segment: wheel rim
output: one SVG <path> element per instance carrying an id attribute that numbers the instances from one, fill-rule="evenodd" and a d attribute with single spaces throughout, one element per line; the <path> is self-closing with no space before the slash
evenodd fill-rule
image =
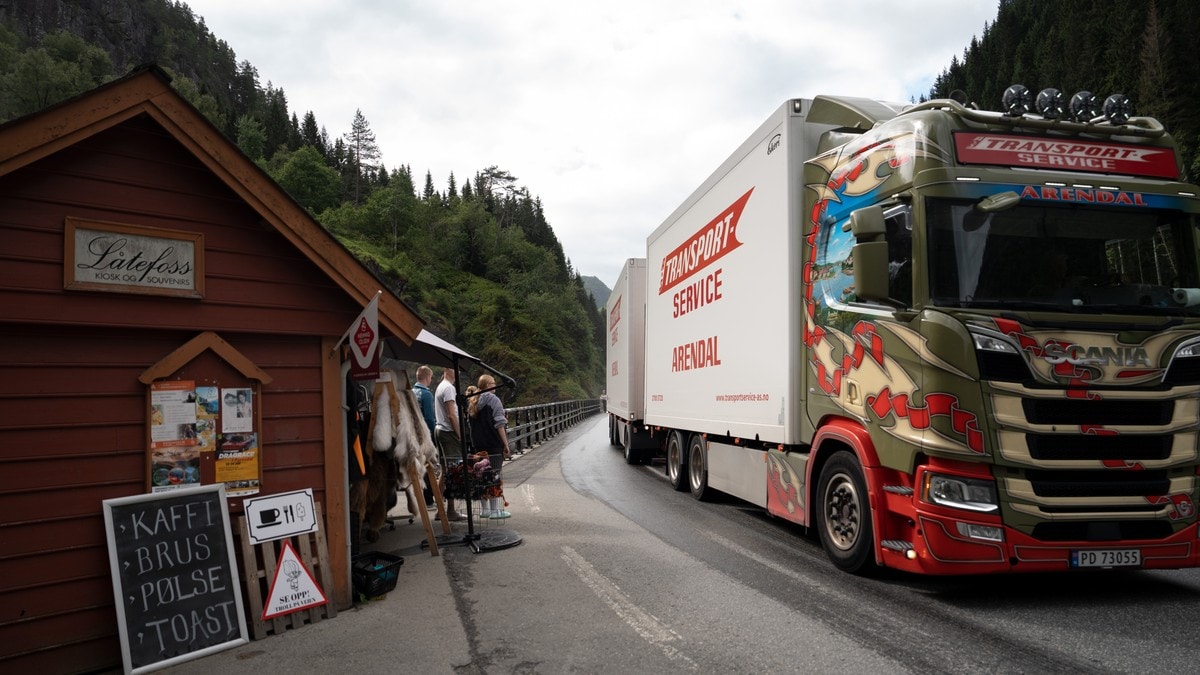
<path id="1" fill-rule="evenodd" d="M 689 457 L 688 468 L 690 484 L 693 490 L 698 490 L 702 484 L 703 474 L 705 469 L 703 453 L 699 443 L 694 443 L 689 450 Z"/>
<path id="2" fill-rule="evenodd" d="M 669 478 L 674 482 L 678 480 L 681 464 L 682 452 L 678 438 L 673 436 L 668 445 L 667 468 Z"/>
<path id="3" fill-rule="evenodd" d="M 861 532 L 861 506 L 859 494 L 851 477 L 844 473 L 837 473 L 830 481 L 826 488 L 823 501 L 824 505 L 825 530 L 829 537 L 829 542 L 838 549 L 844 551 L 850 550 L 856 543 Z"/>

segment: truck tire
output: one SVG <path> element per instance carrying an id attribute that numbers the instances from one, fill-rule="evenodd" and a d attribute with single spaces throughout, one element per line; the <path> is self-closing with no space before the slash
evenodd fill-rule
<path id="1" fill-rule="evenodd" d="M 708 501 L 712 498 L 714 490 L 708 488 L 708 476 L 707 445 L 705 440 L 701 435 L 697 434 L 692 436 L 688 446 L 687 465 L 688 480 L 690 492 L 694 498 L 700 501 Z"/>
<path id="2" fill-rule="evenodd" d="M 686 448 L 683 435 L 678 431 L 672 431 L 667 441 L 666 456 L 666 474 L 672 487 L 678 491 L 684 491 L 689 489 Z"/>
<path id="3" fill-rule="evenodd" d="M 634 432 L 631 424 L 625 427 L 625 433 L 623 439 L 623 450 L 626 463 L 632 465 L 643 464 L 643 451 L 639 449 L 635 449 L 633 440 Z"/>
<path id="4" fill-rule="evenodd" d="M 611 446 L 618 447 L 621 445 L 618 440 L 619 434 L 619 425 L 615 416 L 609 414 L 609 441 Z"/>
<path id="5" fill-rule="evenodd" d="M 822 545 L 833 564 L 843 571 L 855 574 L 866 574 L 874 569 L 873 548 L 873 530 L 867 490 L 859 462 L 851 452 L 839 451 L 832 455 L 821 470 L 817 488 L 816 523 Z"/>

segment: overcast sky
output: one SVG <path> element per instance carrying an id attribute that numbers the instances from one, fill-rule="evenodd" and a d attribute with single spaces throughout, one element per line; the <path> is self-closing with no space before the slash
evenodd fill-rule
<path id="1" fill-rule="evenodd" d="M 332 140 L 348 132 L 356 110 L 360 108 L 375 133 L 385 167 L 410 166 L 419 191 L 428 171 L 438 191 L 445 192 L 451 172 L 459 185 L 490 165 L 506 170 L 542 202 L 547 219 L 577 271 L 612 286 L 625 258 L 645 256 L 645 239 L 783 100 L 832 93 L 906 102 L 928 91 L 934 78 L 995 18 L 999 0 L 744 0 L 603 0 L 589 4 L 567 0 L 431 0 L 186 0 L 212 33 L 257 68 L 263 88 L 270 82 L 287 93 L 289 109 L 301 117 L 311 109 Z"/>

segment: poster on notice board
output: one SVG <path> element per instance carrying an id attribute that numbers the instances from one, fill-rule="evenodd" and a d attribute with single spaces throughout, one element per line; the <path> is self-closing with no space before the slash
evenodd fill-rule
<path id="1" fill-rule="evenodd" d="M 200 461 L 197 437 L 197 412 L 195 383 L 191 381 L 165 381 L 151 384 L 150 420 L 151 492 L 162 492 L 200 484 Z"/>

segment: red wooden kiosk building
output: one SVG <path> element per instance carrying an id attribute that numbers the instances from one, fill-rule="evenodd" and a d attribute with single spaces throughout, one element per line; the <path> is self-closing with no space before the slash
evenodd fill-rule
<path id="1" fill-rule="evenodd" d="M 322 506 L 334 580 L 330 596 L 341 608 L 350 604 L 342 357 L 333 346 L 382 285 L 366 268 L 174 90 L 163 72 L 152 66 L 44 111 L 0 125 L 0 672 L 65 672 L 118 666 L 121 662 L 101 500 L 150 492 L 162 480 L 197 480 L 257 476 L 259 495 L 311 488 Z M 218 466 L 211 452 L 201 452 L 197 472 L 155 473 L 150 450 L 164 424 L 149 392 L 151 382 L 188 382 L 198 391 L 229 394 L 219 405 L 238 405 L 233 392 L 247 393 L 257 466 Z M 379 328 L 383 334 L 411 343 L 423 324 L 404 303 L 384 288 L 379 304 Z M 253 479 L 227 482 L 245 490 Z"/>

